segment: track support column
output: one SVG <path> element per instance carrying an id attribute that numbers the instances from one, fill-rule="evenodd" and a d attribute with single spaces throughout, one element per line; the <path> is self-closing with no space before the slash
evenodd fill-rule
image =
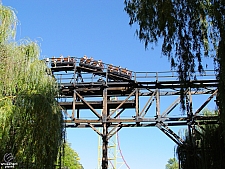
<path id="1" fill-rule="evenodd" d="M 136 118 L 139 118 L 140 114 L 139 113 L 139 89 L 134 89 L 136 90 L 135 97 L 135 108 L 136 114 Z"/>
<path id="2" fill-rule="evenodd" d="M 155 95 L 156 103 L 156 117 L 158 118 L 160 115 L 160 93 L 159 95 L 160 92 L 158 86 L 158 73 L 156 73 L 156 97 Z"/>
<path id="3" fill-rule="evenodd" d="M 102 138 L 102 169 L 108 169 L 108 138 L 107 140 L 108 134 L 108 129 L 107 118 L 108 114 L 107 101 L 107 88 L 104 88 L 103 93 L 103 103 L 102 120 L 103 127 Z"/>
<path id="4" fill-rule="evenodd" d="M 102 143 L 102 169 L 108 169 L 108 138 L 107 140 L 108 132 L 108 127 L 106 123 L 103 124 L 103 128 Z"/>

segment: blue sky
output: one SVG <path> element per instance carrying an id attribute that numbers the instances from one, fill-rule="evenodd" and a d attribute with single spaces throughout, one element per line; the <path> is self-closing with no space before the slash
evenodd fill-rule
<path id="1" fill-rule="evenodd" d="M 95 0 L 92 1 L 86 0 L 21 0 L 2 0 L 3 5 L 12 7 L 16 12 L 19 21 L 17 29 L 17 40 L 27 38 L 38 42 L 41 47 L 41 58 L 64 55 L 81 57 L 84 55 L 91 56 L 97 60 L 101 59 L 103 62 L 124 67 L 134 71 L 166 71 L 170 70 L 170 64 L 167 58 L 161 56 L 160 49 L 160 44 L 153 49 L 145 50 L 143 45 L 135 35 L 135 27 L 130 27 L 128 15 L 123 10 L 124 6 L 123 1 Z M 127 163 L 131 169 L 164 169 L 168 159 L 174 156 L 174 142 L 168 138 L 165 134 L 155 127 L 149 128 L 124 128 L 119 132 L 120 146 Z M 91 129 L 67 129 L 67 139 L 72 144 L 72 148 L 77 151 L 81 159 L 81 162 L 85 169 L 93 169 L 97 168 L 98 146 L 98 135 Z M 167 100 L 161 106 L 163 111 L 171 102 Z M 177 132 L 181 127 L 173 128 Z M 208 64 L 211 69 L 213 64 Z M 178 107 L 177 114 L 180 114 Z"/>

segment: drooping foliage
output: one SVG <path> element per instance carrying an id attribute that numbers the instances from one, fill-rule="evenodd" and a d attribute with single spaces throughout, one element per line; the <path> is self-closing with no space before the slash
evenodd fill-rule
<path id="1" fill-rule="evenodd" d="M 62 161 L 62 166 L 63 168 L 78 169 L 83 169 L 83 167 L 80 163 L 79 161 L 80 159 L 78 154 L 71 148 L 71 144 L 70 144 L 67 142 L 63 144 L 64 149 L 64 153 Z"/>
<path id="2" fill-rule="evenodd" d="M 190 168 L 195 169 L 199 169 L 199 168 L 203 169 L 220 168 L 224 168 L 225 164 L 224 157 L 225 159 L 225 147 L 224 136 L 222 133 L 223 130 L 221 126 L 217 124 L 210 124 L 206 125 L 200 126 L 195 126 L 195 130 L 196 131 L 192 132 L 196 134 L 192 135 L 192 139 L 189 138 L 191 138 L 188 131 L 185 135 L 184 138 L 185 142 L 183 146 L 178 146 L 177 149 L 177 153 L 180 163 L 180 167 L 183 169 L 188 169 Z M 209 112 L 207 109 L 206 113 Z"/>
<path id="3" fill-rule="evenodd" d="M 168 160 L 168 164 L 166 164 L 166 169 L 178 169 L 179 167 L 179 166 L 178 162 L 176 158 L 171 158 Z"/>
<path id="4" fill-rule="evenodd" d="M 191 147 L 190 138 L 187 134 L 186 138 L 185 143 L 190 146 L 178 147 L 177 151 L 181 166 L 182 169 L 187 169 L 191 168 L 196 169 L 202 168 L 204 169 L 219 168 L 223 168 L 225 165 L 225 160 L 224 162 L 225 155 L 224 153 L 225 149 L 224 138 L 222 134 L 221 133 L 222 128 L 218 126 L 211 126 L 213 125 L 205 127 L 203 132 L 202 130 L 200 135 L 200 133 L 197 134 L 195 142 L 194 147 Z"/>
<path id="5" fill-rule="evenodd" d="M 14 11 L 9 8 L 4 6 L 1 3 L 0 6 L 0 24 L 1 22 L 0 26 L 1 24 L 0 31 L 0 43 L 4 43 L 8 41 L 9 40 L 13 39 L 15 37 L 16 29 L 17 19 L 15 14 Z"/>
<path id="6" fill-rule="evenodd" d="M 208 51 L 209 47 L 208 42 L 208 26 L 206 20 L 207 19 L 206 12 L 208 5 L 205 1 L 176 0 L 150 0 L 130 0 L 125 2 L 126 6 L 125 11 L 129 14 L 130 18 L 130 25 L 136 23 L 139 25 L 139 29 L 136 32 L 140 40 L 145 42 L 145 47 L 148 47 L 149 43 L 156 43 L 162 39 L 163 41 L 162 50 L 163 54 L 169 58 L 172 66 L 176 68 L 180 72 L 180 76 L 185 79 L 188 75 L 188 72 L 193 73 L 195 70 L 196 60 L 199 61 L 198 68 L 199 72 L 203 71 L 203 67 L 201 64 L 202 56 L 208 56 Z"/>
<path id="7" fill-rule="evenodd" d="M 57 86 L 53 77 L 46 73 L 47 67 L 44 61 L 39 60 L 40 49 L 37 43 L 29 40 L 21 40 L 20 42 L 16 42 L 13 38 L 15 37 L 15 26 L 17 22 L 17 19 L 14 13 L 10 8 L 0 5 L 0 55 L 1 59 L 0 66 L 0 143 L 0 159 L 3 160 L 3 156 L 7 153 L 12 153 L 15 161 L 24 168 L 36 168 L 41 169 L 52 168 L 57 159 L 58 150 L 62 139 L 62 118 L 61 113 L 55 98 L 57 95 Z"/>
<path id="8" fill-rule="evenodd" d="M 225 12 L 225 1 L 221 0 L 143 0 L 125 0 L 125 10 L 128 14 L 130 18 L 129 24 L 133 25 L 137 24 L 137 28 L 136 33 L 140 40 L 144 42 L 146 48 L 151 44 L 162 40 L 162 54 L 168 57 L 169 60 L 173 69 L 177 70 L 180 78 L 184 82 L 196 77 L 192 74 L 197 70 L 201 73 L 204 72 L 204 65 L 202 63 L 204 57 L 211 57 L 215 64 L 215 68 L 220 85 L 219 86 L 219 95 L 218 93 L 220 112 L 221 110 L 222 119 L 225 120 L 225 112 L 224 108 L 225 102 L 225 56 Z M 185 108 L 184 97 L 182 97 L 183 109 Z"/>

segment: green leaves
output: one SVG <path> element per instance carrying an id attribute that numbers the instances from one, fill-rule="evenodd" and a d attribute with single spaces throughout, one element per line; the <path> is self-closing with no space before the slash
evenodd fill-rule
<path id="1" fill-rule="evenodd" d="M 202 168 L 206 169 L 217 168 L 223 168 L 225 164 L 224 160 L 225 156 L 224 151 L 225 153 L 225 145 L 223 131 L 222 126 L 217 124 L 209 124 L 205 125 L 197 125 L 193 127 L 194 131 L 192 136 L 190 136 L 188 131 L 186 131 L 184 138 L 185 142 L 186 143 L 182 146 L 177 147 L 177 152 L 179 160 L 181 165 L 180 167 L 183 169 L 187 169 L 191 168 L 196 169 Z M 202 114 L 208 116 L 217 114 L 217 112 L 213 112 L 208 110 L 204 110 Z"/>
<path id="2" fill-rule="evenodd" d="M 166 164 L 166 169 L 179 169 L 178 160 L 177 162 L 176 158 L 171 158 L 168 160 L 168 164 Z"/>
<path id="3" fill-rule="evenodd" d="M 219 90 L 220 108 L 224 115 L 223 119 L 225 119 L 225 99 L 224 95 L 225 89 L 225 61 L 224 57 L 225 53 L 224 47 L 225 37 L 225 1 L 217 0 L 138 0 L 124 0 L 125 5 L 124 9 L 130 17 L 129 25 L 138 25 L 136 31 L 137 35 L 142 42 L 144 42 L 146 49 L 150 45 L 156 43 L 160 40 L 162 40 L 162 54 L 167 57 L 171 64 L 171 68 L 177 71 L 180 80 L 184 82 L 195 78 L 194 74 L 197 71 L 203 74 L 204 68 L 202 61 L 204 57 L 211 57 L 215 59 L 211 61 L 216 65 L 215 69 L 218 73 L 217 77 L 220 81 Z M 184 109 L 186 105 L 182 104 L 182 109 Z M 181 98 L 185 98 L 182 95 Z"/>
<path id="4" fill-rule="evenodd" d="M 61 166 L 66 167 L 72 169 L 83 169 L 82 165 L 79 162 L 80 159 L 79 158 L 78 154 L 72 149 L 68 143 L 64 143 L 64 154 L 65 154 L 63 158 L 63 165 Z"/>
<path id="5" fill-rule="evenodd" d="M 139 27 L 136 32 L 140 40 L 144 42 L 146 48 L 152 43 L 157 43 L 159 39 L 163 38 L 162 51 L 163 55 L 172 58 L 171 66 L 178 71 L 178 73 L 180 76 L 181 80 L 188 80 L 188 74 L 192 74 L 194 71 L 197 64 L 198 66 L 198 71 L 201 72 L 203 71 L 203 67 L 201 64 L 202 56 L 208 56 L 209 52 L 210 52 L 209 47 L 211 42 L 210 39 L 215 39 L 216 37 L 209 38 L 212 33 L 212 25 L 208 24 L 210 20 L 210 16 L 208 11 L 210 7 L 208 1 L 204 1 L 180 0 L 173 1 L 173 0 L 150 1 L 146 0 L 125 0 L 125 10 L 128 14 L 130 18 L 130 25 L 137 24 Z"/>
<path id="6" fill-rule="evenodd" d="M 16 16 L 13 10 L 7 7 L 3 6 L 2 5 L 1 3 L 0 6 L 0 19 L 1 23 L 0 30 L 0 44 L 1 44 L 7 41 L 8 40 L 10 40 L 15 37 L 16 32 L 16 28 L 17 20 Z"/>
<path id="7" fill-rule="evenodd" d="M 14 13 L 11 9 L 1 6 L 0 9 L 0 22 L 2 23 L 0 26 L 0 54 L 1 58 L 0 67 L 0 144 L 0 159 L 3 159 L 4 153 L 12 153 L 19 165 L 23 165 L 29 168 L 52 168 L 57 159 L 58 150 L 62 139 L 62 117 L 61 112 L 55 99 L 58 91 L 56 83 L 54 78 L 46 73 L 47 65 L 39 59 L 40 50 L 38 44 L 30 40 L 23 40 L 18 43 L 9 38 L 14 36 L 13 31 L 15 30 L 16 20 Z"/>

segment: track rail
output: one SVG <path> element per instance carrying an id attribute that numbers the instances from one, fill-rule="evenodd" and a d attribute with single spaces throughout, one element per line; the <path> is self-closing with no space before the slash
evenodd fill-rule
<path id="1" fill-rule="evenodd" d="M 176 72 L 167 71 L 165 72 L 135 72 L 116 67 L 117 73 L 111 65 L 103 63 L 100 68 L 90 62 L 87 64 L 80 58 L 75 58 L 71 57 L 65 61 L 61 59 L 52 58 L 50 63 L 52 72 L 58 83 L 60 92 L 57 98 L 64 114 L 66 127 L 79 128 L 91 128 L 102 137 L 103 143 L 103 148 L 102 168 L 107 169 L 108 164 L 107 149 L 107 143 L 109 139 L 121 129 L 125 127 L 157 127 L 177 144 L 182 146 L 183 140 L 176 133 L 171 130 L 170 126 L 180 126 L 185 125 L 193 129 L 199 125 L 214 124 L 219 123 L 218 116 L 206 116 L 200 113 L 208 103 L 216 100 L 218 82 L 215 77 L 214 71 L 206 71 L 202 74 L 191 75 L 188 81 L 179 81 Z M 181 115 L 174 117 L 173 111 L 180 105 L 181 97 L 184 98 L 186 109 Z M 196 111 L 193 110 L 193 98 L 198 96 L 205 96 L 206 98 Z M 162 112 L 161 104 L 165 97 L 173 102 Z M 96 129 L 100 127 L 103 129 L 101 133 Z M 119 100 L 110 100 L 115 96 Z"/>

